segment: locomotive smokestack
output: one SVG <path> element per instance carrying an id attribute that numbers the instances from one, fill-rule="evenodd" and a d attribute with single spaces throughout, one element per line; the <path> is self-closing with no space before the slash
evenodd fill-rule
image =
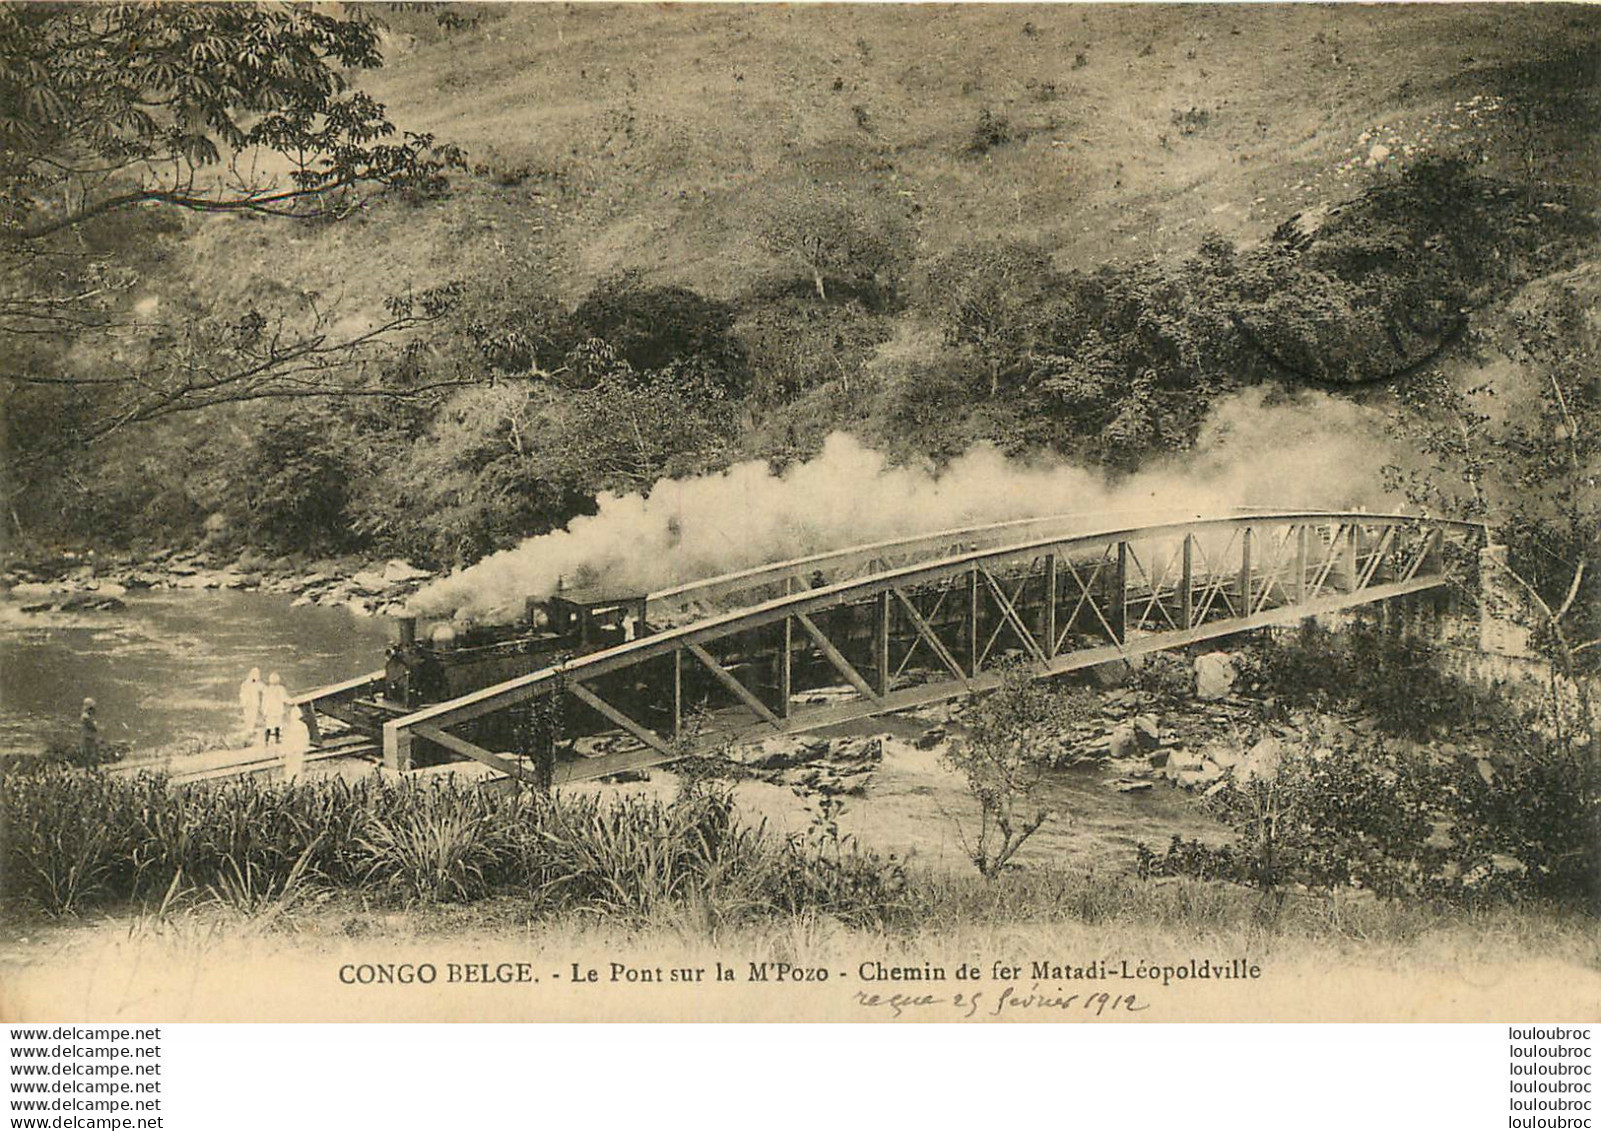
<path id="1" fill-rule="evenodd" d="M 416 616 L 399 616 L 395 618 L 398 631 L 399 642 L 400 646 L 413 646 L 416 641 L 417 620 Z"/>

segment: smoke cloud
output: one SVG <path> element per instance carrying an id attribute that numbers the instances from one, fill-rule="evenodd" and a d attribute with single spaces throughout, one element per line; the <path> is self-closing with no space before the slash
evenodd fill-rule
<path id="1" fill-rule="evenodd" d="M 1231 512 L 1235 508 L 1394 509 L 1397 501 L 1384 495 L 1380 468 L 1398 457 L 1379 411 L 1310 391 L 1271 402 L 1260 387 L 1231 396 L 1216 405 L 1191 452 L 1165 457 L 1146 469 L 1118 478 L 1058 462 L 1008 460 L 991 447 L 979 446 L 940 470 L 888 465 L 884 456 L 842 433 L 831 435 L 817 458 L 775 475 L 764 461 L 746 462 L 706 477 L 658 482 L 648 495 L 602 495 L 596 515 L 575 518 L 566 529 L 533 538 L 430 585 L 413 597 L 408 611 L 427 617 L 462 615 L 493 622 L 519 616 L 528 597 L 549 595 L 559 587 L 599 587 L 613 594 L 642 593 L 735 570 L 829 550 L 966 526 L 1068 513 L 1084 515 L 1084 530 Z"/>

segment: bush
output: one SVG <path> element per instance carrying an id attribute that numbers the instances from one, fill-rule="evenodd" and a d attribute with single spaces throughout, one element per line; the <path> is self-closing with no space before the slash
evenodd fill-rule
<path id="1" fill-rule="evenodd" d="M 1465 881 L 1482 890 L 1502 894 L 1526 894 L 1582 904 L 1601 911 L 1601 794 L 1596 763 L 1577 748 L 1536 739 L 1514 757 L 1498 759 L 1499 765 L 1475 757 L 1459 756 L 1449 770 L 1450 814 Z"/>
<path id="2" fill-rule="evenodd" d="M 1467 726 L 1518 731 L 1519 721 L 1505 702 L 1442 670 L 1437 649 L 1425 641 L 1387 636 L 1370 625 L 1358 624 L 1338 633 L 1307 620 L 1292 639 L 1274 635 L 1246 654 L 1242 681 L 1288 705 L 1323 709 L 1342 707 L 1374 715 L 1385 732 L 1417 739 L 1428 738 L 1438 726 Z"/>
<path id="3" fill-rule="evenodd" d="M 980 110 L 979 118 L 973 130 L 966 147 L 967 152 L 972 155 L 982 155 L 1013 140 L 1013 136 L 1009 120 L 1003 115 L 996 115 L 987 108 Z"/>
<path id="4" fill-rule="evenodd" d="M 1273 739 L 1257 745 L 1207 804 L 1236 833 L 1233 845 L 1213 847 L 1175 837 L 1163 855 L 1138 845 L 1137 873 L 1144 877 L 1177 875 L 1250 884 L 1270 894 L 1295 885 L 1326 894 L 1340 888 L 1366 889 L 1385 899 L 1423 899 L 1462 904 L 1530 897 L 1597 907 L 1601 891 L 1601 805 L 1597 801 L 1595 769 L 1588 759 L 1556 744 L 1538 742 L 1492 762 L 1471 752 L 1440 756 L 1378 737 L 1339 745 L 1285 749 Z"/>
<path id="5" fill-rule="evenodd" d="M 970 843 L 959 825 L 957 832 L 976 869 L 987 879 L 993 879 L 1050 816 L 1048 808 L 1038 803 L 1037 794 L 1043 774 L 1061 748 L 1060 729 L 1074 707 L 1020 664 L 1006 670 L 1000 687 L 971 701 L 961 714 L 966 735 L 952 740 L 943 756 L 948 765 L 963 776 L 980 812 L 978 829 Z"/>

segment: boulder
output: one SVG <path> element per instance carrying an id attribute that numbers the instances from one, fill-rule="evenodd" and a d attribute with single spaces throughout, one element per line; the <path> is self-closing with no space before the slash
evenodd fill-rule
<path id="1" fill-rule="evenodd" d="M 1234 658 L 1231 654 L 1219 651 L 1205 654 L 1195 660 L 1196 694 L 1201 700 L 1213 701 L 1223 699 L 1232 694 L 1237 676 Z"/>
<path id="2" fill-rule="evenodd" d="M 823 705 L 850 700 L 857 697 L 858 693 L 854 687 L 847 685 L 839 685 L 808 690 L 792 697 L 792 702 L 798 702 L 809 705 Z"/>
<path id="3" fill-rule="evenodd" d="M 883 740 L 880 736 L 838 739 L 829 744 L 824 759 L 828 763 L 841 766 L 868 765 L 876 765 L 883 760 Z"/>
<path id="4" fill-rule="evenodd" d="M 105 611 L 121 611 L 127 606 L 120 598 L 87 591 L 73 594 L 60 601 L 58 608 L 64 612 Z"/>
<path id="5" fill-rule="evenodd" d="M 1153 789 L 1153 783 L 1147 780 L 1143 781 L 1120 777 L 1107 780 L 1103 783 L 1106 787 L 1120 793 L 1130 793 L 1145 792 Z"/>
<path id="6" fill-rule="evenodd" d="M 268 567 L 270 562 L 266 555 L 256 550 L 246 549 L 236 559 L 233 567 L 235 571 L 243 573 L 258 572 Z"/>
<path id="7" fill-rule="evenodd" d="M 914 747 L 920 750 L 930 750 L 945 742 L 948 736 L 947 728 L 943 726 L 936 726 L 926 730 L 915 739 L 913 743 Z"/>
<path id="8" fill-rule="evenodd" d="M 1166 765 L 1170 775 L 1201 771 L 1207 763 L 1205 758 L 1197 752 L 1186 749 L 1171 750 Z"/>
<path id="9" fill-rule="evenodd" d="M 1142 714 L 1135 717 L 1132 723 L 1136 738 L 1142 748 L 1149 750 L 1156 749 L 1161 744 L 1161 737 L 1159 724 L 1155 716 L 1147 714 Z"/>
<path id="10" fill-rule="evenodd" d="M 1178 773 L 1175 779 L 1180 786 L 1187 789 L 1205 788 L 1218 782 L 1223 776 L 1222 769 L 1207 762 L 1199 769 L 1183 770 Z"/>
<path id="11" fill-rule="evenodd" d="M 385 581 L 391 584 L 398 584 L 429 579 L 434 575 L 429 571 L 415 568 L 408 562 L 396 558 L 386 563 L 382 571 L 382 576 Z"/>
<path id="12" fill-rule="evenodd" d="M 389 585 L 383 572 L 375 570 L 362 570 L 350 576 L 349 583 L 351 587 L 364 593 L 371 594 L 383 593 Z"/>
<path id="13" fill-rule="evenodd" d="M 1133 724 L 1124 722 L 1112 730 L 1108 740 L 1107 753 L 1112 759 L 1121 759 L 1133 756 L 1139 753 L 1142 747 Z"/>
<path id="14" fill-rule="evenodd" d="M 1269 737 L 1261 740 L 1252 746 L 1234 768 L 1235 777 L 1242 782 L 1257 780 L 1272 781 L 1276 776 L 1285 751 L 1284 744 L 1277 738 Z"/>
<path id="15" fill-rule="evenodd" d="M 793 737 L 766 738 L 743 759 L 747 765 L 755 769 L 766 770 L 783 770 L 804 764 L 814 756 L 809 745 L 801 740 Z"/>
<path id="16" fill-rule="evenodd" d="M 1091 676 L 1097 686 L 1104 688 L 1118 688 L 1127 684 L 1134 670 L 1132 661 L 1115 660 L 1092 666 L 1089 670 Z"/>

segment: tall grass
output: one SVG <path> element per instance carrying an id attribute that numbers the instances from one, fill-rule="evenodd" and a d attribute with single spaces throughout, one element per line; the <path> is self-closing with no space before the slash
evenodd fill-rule
<path id="1" fill-rule="evenodd" d="M 243 913 L 277 912 L 314 886 L 356 890 L 401 904 L 467 902 L 495 895 L 525 895 L 543 912 L 588 911 L 643 920 L 677 907 L 713 924 L 814 909 L 858 922 L 883 922 L 905 884 L 901 866 L 842 840 L 832 828 L 803 837 L 781 838 L 740 821 L 727 794 L 701 791 L 671 802 L 497 793 L 452 784 L 370 779 L 358 782 L 171 784 L 160 776 L 110 777 L 97 772 L 43 767 L 0 778 L 0 899 L 60 915 L 132 901 L 169 901 L 180 887 Z"/>
<path id="2" fill-rule="evenodd" d="M 1270 903 L 1240 885 L 1180 878 L 1157 880 L 1065 869 L 1012 870 L 993 878 L 918 872 L 841 837 L 827 807 L 804 835 L 782 837 L 741 820 L 728 794 L 703 789 L 669 802 L 632 798 L 494 793 L 448 782 L 385 781 L 173 785 L 160 776 L 110 777 L 98 771 L 50 767 L 0 777 L 0 904 L 62 916 L 112 908 L 160 918 L 180 905 L 216 904 L 261 926 L 318 891 L 347 891 L 383 906 L 462 904 L 509 896 L 543 919 L 663 928 L 702 938 L 767 929 L 865 930 L 883 937 L 964 936 L 976 931 L 1099 931 L 1125 938 L 1337 940 L 1398 946 L 1457 927 L 1538 942 L 1542 929 L 1571 935 L 1563 910 L 1526 905 L 1480 911 L 1372 899 L 1295 897 Z"/>

